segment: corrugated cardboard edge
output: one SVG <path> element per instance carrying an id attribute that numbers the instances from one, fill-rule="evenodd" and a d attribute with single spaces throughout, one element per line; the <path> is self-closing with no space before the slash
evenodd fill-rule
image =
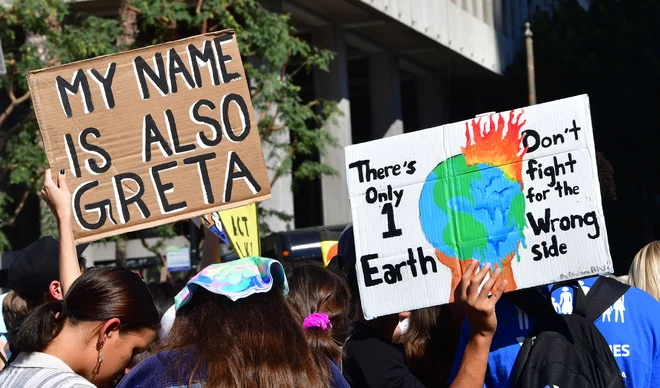
<path id="1" fill-rule="evenodd" d="M 123 228 L 121 228 L 87 237 L 83 237 L 75 240 L 76 245 L 77 244 L 85 243 L 95 241 L 100 239 L 117 235 L 150 228 L 174 222 L 193 218 L 217 211 L 225 210 L 250 204 L 267 200 L 272 198 L 272 193 L 257 197 L 253 197 L 248 199 L 227 204 L 180 215 L 161 219 L 154 221 Z"/>
<path id="2" fill-rule="evenodd" d="M 167 46 L 180 42 L 202 37 L 206 37 L 228 35 L 235 35 L 234 29 L 224 29 L 226 30 L 217 31 L 167 42 L 135 49 L 129 51 L 114 53 L 73 62 L 66 64 L 48 67 L 28 72 L 26 76 L 29 89 L 32 95 L 31 97 L 33 108 L 39 127 L 45 152 L 51 169 L 50 162 L 53 158 L 52 147 L 52 142 L 49 135 L 44 134 L 42 116 L 39 111 L 40 101 L 38 101 L 39 95 L 33 92 L 37 86 L 35 76 L 42 72 L 71 67 L 77 67 L 82 64 L 113 56 L 126 55 L 129 53 L 133 53 L 137 54 L 156 47 Z M 55 174 L 58 172 L 52 172 Z"/>
<path id="3" fill-rule="evenodd" d="M 181 42 L 203 37 L 210 37 L 226 35 L 235 35 L 235 31 L 232 28 L 184 38 L 144 47 L 124 52 L 114 53 L 69 63 L 61 65 L 53 66 L 31 71 L 26 75 L 28 86 L 32 94 L 32 102 L 39 127 L 50 168 L 50 162 L 52 154 L 52 142 L 49 135 L 44 133 L 43 128 L 42 116 L 39 111 L 40 104 L 39 95 L 33 92 L 37 86 L 37 74 L 47 71 L 51 71 L 55 69 L 65 69 L 71 67 L 78 67 L 86 63 L 109 57 L 125 55 L 132 53 L 136 55 L 151 49 L 163 46 L 171 46 Z M 181 215 L 169 217 L 155 221 L 118 229 L 95 235 L 81 238 L 75 240 L 76 244 L 89 242 L 120 234 L 128 233 L 182 220 L 193 218 L 213 212 L 246 205 L 270 199 L 273 195 L 269 192 L 268 194 L 244 200 Z M 247 95 L 250 100 L 251 105 L 251 96 Z"/>

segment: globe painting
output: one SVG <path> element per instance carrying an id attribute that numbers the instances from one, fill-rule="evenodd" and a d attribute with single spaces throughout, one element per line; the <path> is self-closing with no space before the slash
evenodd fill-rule
<path id="1" fill-rule="evenodd" d="M 513 259 L 520 260 L 519 250 L 525 248 L 524 229 L 526 225 L 522 173 L 522 159 L 527 150 L 522 145 L 521 127 L 527 122 L 521 119 L 523 111 L 516 116 L 512 110 L 506 123 L 502 114 L 490 116 L 488 120 L 475 119 L 466 124 L 466 147 L 461 147 L 462 153 L 440 162 L 427 176 L 419 199 L 420 220 L 424 236 L 434 248 L 437 259 L 452 271 L 452 290 L 454 290 L 471 259 L 478 259 L 482 265 L 490 262 L 492 270 L 502 268 L 502 278 L 507 280 L 506 292 L 517 288 L 511 264 Z"/>

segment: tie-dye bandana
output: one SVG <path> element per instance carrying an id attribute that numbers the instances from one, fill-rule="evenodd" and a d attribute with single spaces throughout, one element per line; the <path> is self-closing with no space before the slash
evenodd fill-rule
<path id="1" fill-rule="evenodd" d="M 177 311 L 192 299 L 193 294 L 200 286 L 213 293 L 226 296 L 233 301 L 258 293 L 268 292 L 272 287 L 274 281 L 282 287 L 285 297 L 288 292 L 288 285 L 282 264 L 275 260 L 258 257 L 249 257 L 230 262 L 211 265 L 204 269 L 188 281 L 187 285 L 175 297 L 175 307 Z"/>

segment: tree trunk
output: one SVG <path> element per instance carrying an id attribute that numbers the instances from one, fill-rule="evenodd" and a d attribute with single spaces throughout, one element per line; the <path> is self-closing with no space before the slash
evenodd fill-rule
<path id="1" fill-rule="evenodd" d="M 123 30 L 122 34 L 117 39 L 117 45 L 121 51 L 127 50 L 135 44 L 135 41 L 139 31 L 137 23 L 137 11 L 129 5 L 128 0 L 123 0 L 120 7 L 119 11 L 121 19 L 121 23 Z"/>

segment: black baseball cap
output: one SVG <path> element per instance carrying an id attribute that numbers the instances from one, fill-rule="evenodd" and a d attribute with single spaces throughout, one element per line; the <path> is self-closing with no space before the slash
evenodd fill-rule
<path id="1" fill-rule="evenodd" d="M 7 284 L 9 288 L 16 292 L 18 296 L 27 301 L 33 301 L 42 299 L 44 294 L 47 292 L 52 281 L 59 280 L 59 241 L 51 236 L 45 236 L 40 238 L 29 246 L 18 252 L 9 270 Z M 82 255 L 88 244 L 83 244 L 76 247 L 78 258 Z"/>

